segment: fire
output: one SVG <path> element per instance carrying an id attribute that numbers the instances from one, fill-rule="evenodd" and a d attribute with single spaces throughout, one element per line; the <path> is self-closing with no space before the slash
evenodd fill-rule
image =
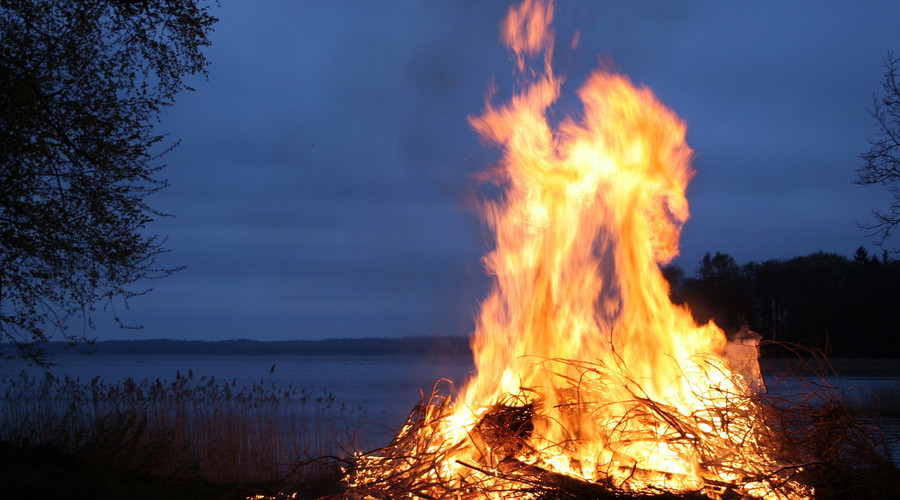
<path id="1" fill-rule="evenodd" d="M 502 40 L 514 53 L 517 69 L 524 81 L 520 91 L 504 106 L 487 105 L 484 113 L 469 120 L 480 136 L 502 148 L 502 159 L 486 176 L 504 188 L 502 198 L 484 205 L 484 216 L 497 245 L 483 260 L 496 283 L 482 304 L 472 342 L 476 371 L 454 401 L 434 401 L 413 418 L 381 456 L 367 456 L 370 471 L 381 467 L 421 483 L 425 497 L 509 498 L 539 477 L 554 484 L 600 485 L 626 491 L 704 492 L 714 498 L 728 490 L 753 497 L 788 498 L 803 496 L 803 489 L 775 473 L 782 465 L 768 450 L 765 412 L 754 403 L 754 388 L 759 385 L 754 338 L 731 344 L 716 324 L 696 325 L 689 310 L 672 304 L 660 267 L 677 256 L 680 231 L 689 214 L 685 191 L 692 174 L 692 151 L 685 142 L 686 125 L 646 88 L 633 85 L 626 76 L 597 69 L 577 91 L 583 106 L 582 116 L 551 124 L 547 113 L 559 97 L 562 80 L 551 71 L 553 1 L 527 0 L 511 9 L 501 25 Z M 361 488 L 378 482 L 372 473 L 359 473 L 355 485 Z M 543 54 L 541 70 L 530 70 L 525 63 Z"/>

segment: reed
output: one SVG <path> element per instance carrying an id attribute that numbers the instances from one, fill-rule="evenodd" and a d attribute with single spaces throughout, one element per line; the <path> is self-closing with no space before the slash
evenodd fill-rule
<path id="1" fill-rule="evenodd" d="M 24 373 L 0 380 L 0 440 L 19 445 L 51 447 L 72 456 L 124 471 L 174 479 L 196 477 L 219 483 L 254 483 L 297 481 L 297 477 L 312 470 L 297 466 L 320 456 L 346 456 L 360 443 L 365 410 L 339 403 L 330 392 L 293 387 L 281 388 L 261 381 L 247 387 L 206 377 L 195 380 L 191 371 L 177 374 L 174 381 L 126 379 L 120 383 L 109 384 L 96 377 L 88 383 L 67 377 L 59 378 L 49 374 L 42 377 L 30 377 Z"/>

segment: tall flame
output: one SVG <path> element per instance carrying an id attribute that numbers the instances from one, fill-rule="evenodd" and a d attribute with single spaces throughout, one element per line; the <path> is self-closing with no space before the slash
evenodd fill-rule
<path id="1" fill-rule="evenodd" d="M 411 442 L 411 446 L 370 459 L 370 463 L 397 470 L 390 474 L 425 475 L 429 497 L 459 497 L 453 488 L 475 492 L 467 477 L 511 463 L 617 488 L 712 492 L 727 487 L 755 497 L 788 498 L 805 494 L 802 487 L 777 477 L 775 459 L 766 455 L 767 427 L 755 409 L 752 388 L 759 382 L 754 339 L 744 345 L 730 343 L 716 324 L 696 325 L 688 309 L 672 304 L 660 267 L 677 256 L 680 231 L 689 214 L 685 191 L 693 174 L 685 124 L 646 88 L 633 85 L 627 77 L 600 69 L 594 72 L 577 92 L 583 105 L 583 115 L 551 125 L 547 112 L 560 95 L 561 81 L 551 70 L 553 1 L 526 0 L 511 9 L 501 25 L 502 41 L 513 51 L 517 68 L 527 80 L 507 104 L 497 107 L 488 103 L 483 114 L 469 120 L 482 137 L 501 147 L 503 156 L 489 176 L 504 188 L 500 200 L 485 203 L 484 216 L 494 235 L 496 248 L 483 259 L 495 282 L 480 311 L 472 341 L 476 372 L 461 391 L 454 407 L 433 408 L 401 431 L 394 443 Z M 422 470 L 410 464 L 410 455 L 428 455 L 434 465 Z M 740 357 L 751 369 L 741 369 L 724 354 L 743 351 Z M 526 61 L 543 55 L 542 70 L 526 71 Z M 375 484 L 377 478 L 360 473 L 356 485 Z M 500 474 L 481 475 L 500 481 Z"/>
<path id="2" fill-rule="evenodd" d="M 554 127 L 548 121 L 548 110 L 560 95 L 561 81 L 551 70 L 553 3 L 527 0 L 511 9 L 501 25 L 502 41 L 513 51 L 519 72 L 525 72 L 525 58 L 544 54 L 543 67 L 505 106 L 491 107 L 470 122 L 482 137 L 502 147 L 503 155 L 493 177 L 506 189 L 502 200 L 486 205 L 485 217 L 496 238 L 496 248 L 484 258 L 485 267 L 495 278 L 493 289 L 482 305 L 472 343 L 477 373 L 463 389 L 456 419 L 472 425 L 486 408 L 515 396 L 540 405 L 541 418 L 535 419 L 530 447 L 542 451 L 541 461 L 553 470 L 593 480 L 621 475 L 634 479 L 635 470 L 652 471 L 644 483 L 656 486 L 695 489 L 702 484 L 701 460 L 661 437 L 672 431 L 655 424 L 641 431 L 641 417 L 634 414 L 634 401 L 652 401 L 685 415 L 704 413 L 713 434 L 723 421 L 712 414 L 728 405 L 726 394 L 744 394 L 751 382 L 732 372 L 722 356 L 727 342 L 723 331 L 713 323 L 697 326 L 687 308 L 672 305 L 660 267 L 677 256 L 680 231 L 689 214 L 685 190 L 694 173 L 690 165 L 693 152 L 685 143 L 686 125 L 647 88 L 634 86 L 627 77 L 597 69 L 577 92 L 584 107 L 581 119 L 567 118 Z M 654 439 L 616 441 L 616 429 L 653 435 Z"/>
<path id="3" fill-rule="evenodd" d="M 680 378 L 681 362 L 699 354 L 721 354 L 726 343 L 724 333 L 712 323 L 697 328 L 688 310 L 672 305 L 660 267 L 676 256 L 680 228 L 689 215 L 684 190 L 693 173 L 689 164 L 692 152 L 685 143 L 685 125 L 645 88 L 636 89 L 624 76 L 597 71 L 578 92 L 584 105 L 584 116 L 580 123 L 568 118 L 554 131 L 546 121 L 546 110 L 558 97 L 560 81 L 547 74 L 502 108 L 489 108 L 483 116 L 472 119 L 473 126 L 483 135 L 504 147 L 500 174 L 507 189 L 503 201 L 488 206 L 486 218 L 496 235 L 496 249 L 485 257 L 485 266 L 497 279 L 490 296 L 483 303 L 474 341 L 478 376 L 467 388 L 467 402 L 482 401 L 497 390 L 514 392 L 522 385 L 534 385 L 556 370 L 534 370 L 528 354 L 551 358 L 612 361 L 616 355 L 652 398 L 681 399 L 683 391 L 672 383 Z"/>

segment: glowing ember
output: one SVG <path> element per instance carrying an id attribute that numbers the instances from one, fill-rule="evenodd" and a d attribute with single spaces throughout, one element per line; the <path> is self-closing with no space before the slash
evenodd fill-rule
<path id="1" fill-rule="evenodd" d="M 660 266 L 675 258 L 681 226 L 689 216 L 685 190 L 691 175 L 691 150 L 685 143 L 685 124 L 646 88 L 636 87 L 624 76 L 596 70 L 578 92 L 584 108 L 580 119 L 569 118 L 554 126 L 547 122 L 547 111 L 559 96 L 561 80 L 552 73 L 552 3 L 527 0 L 511 10 L 501 26 L 502 38 L 514 53 L 519 73 L 532 76 L 510 102 L 470 120 L 482 136 L 503 148 L 502 160 L 487 176 L 505 189 L 501 200 L 485 205 L 485 217 L 495 236 L 496 249 L 484 258 L 485 267 L 496 278 L 493 290 L 483 303 L 472 343 L 477 371 L 454 402 L 432 399 L 379 456 L 365 456 L 351 484 L 360 490 L 392 481 L 425 498 L 507 498 L 532 494 L 535 486 L 630 491 L 703 492 L 712 498 L 737 494 L 769 498 L 794 498 L 810 494 L 781 474 L 796 472 L 768 451 L 772 445 L 764 408 L 755 401 L 753 389 L 759 385 L 754 336 L 729 345 L 722 330 L 712 323 L 696 326 L 688 309 L 671 304 Z M 527 70 L 526 61 L 543 54 L 542 71 Z"/>

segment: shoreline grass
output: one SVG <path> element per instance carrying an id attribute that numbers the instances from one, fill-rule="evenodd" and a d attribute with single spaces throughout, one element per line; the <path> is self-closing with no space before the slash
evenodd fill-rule
<path id="1" fill-rule="evenodd" d="M 67 377 L 4 376 L 0 382 L 0 462 L 3 466 L 2 498 L 23 497 L 13 484 L 26 489 L 45 488 L 43 497 L 70 498 L 54 476 L 80 476 L 100 490 L 109 490 L 110 498 L 123 498 L 113 493 L 120 481 L 159 484 L 160 496 L 149 493 L 139 498 L 226 498 L 237 492 L 276 490 L 287 484 L 322 490 L 334 474 L 335 464 L 314 459 L 325 456 L 344 458 L 364 444 L 362 435 L 366 412 L 360 407 L 347 407 L 325 390 L 315 392 L 302 388 L 282 388 L 260 382 L 248 387 L 205 377 L 195 381 L 191 372 L 177 374 L 173 382 L 128 379 L 111 385 L 96 378 L 87 383 Z M 185 496 L 173 496 L 166 485 L 184 489 Z M 33 465 L 22 470 L 22 462 Z"/>

